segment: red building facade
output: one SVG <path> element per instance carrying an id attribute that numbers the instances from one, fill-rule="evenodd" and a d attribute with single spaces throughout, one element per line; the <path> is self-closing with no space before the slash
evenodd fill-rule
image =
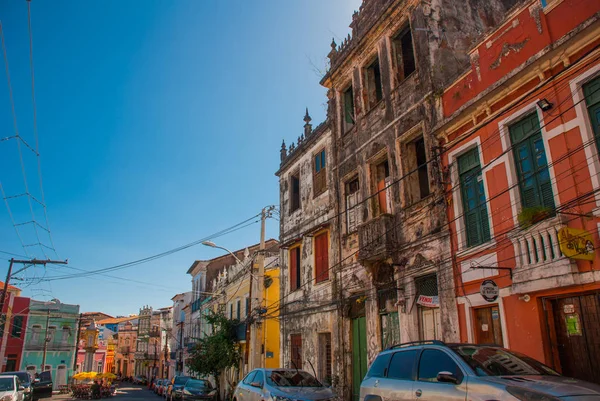
<path id="1" fill-rule="evenodd" d="M 30 299 L 25 297 L 20 296 L 21 290 L 9 284 L 0 322 L 0 354 L 1 372 L 17 371 L 21 363 L 23 349 L 27 325 L 29 309 Z M 0 291 L 4 289 L 4 283 L 0 281 Z"/>
<path id="2" fill-rule="evenodd" d="M 597 250 L 600 245 L 600 48 L 600 3 L 590 0 L 534 0 L 519 3 L 502 24 L 470 50 L 471 66 L 440 97 L 444 120 L 437 131 L 442 145 L 442 158 L 452 252 L 453 284 L 456 288 L 461 342 L 496 343 L 531 356 L 569 376 L 600 383 L 600 256 Z"/>

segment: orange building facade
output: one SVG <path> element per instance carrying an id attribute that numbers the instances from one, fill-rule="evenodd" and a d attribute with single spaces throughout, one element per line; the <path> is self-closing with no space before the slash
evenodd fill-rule
<path id="1" fill-rule="evenodd" d="M 446 89 L 439 99 L 444 119 L 436 131 L 440 141 L 452 252 L 450 259 L 454 272 L 453 283 L 437 283 L 456 288 L 461 342 L 496 343 L 538 359 L 566 375 L 600 383 L 600 160 L 600 21 L 600 3 L 592 0 L 535 0 L 520 3 L 502 24 L 470 50 L 471 62 L 465 73 Z"/>

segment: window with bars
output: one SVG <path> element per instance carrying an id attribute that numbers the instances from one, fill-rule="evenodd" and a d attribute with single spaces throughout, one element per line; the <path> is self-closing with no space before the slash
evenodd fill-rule
<path id="1" fill-rule="evenodd" d="M 332 378 L 332 352 L 331 337 L 331 333 L 318 333 L 319 353 L 319 377 L 320 381 L 327 384 L 331 384 Z"/>
<path id="2" fill-rule="evenodd" d="M 291 368 L 302 369 L 302 338 L 301 334 L 290 334 L 290 348 L 291 356 L 290 354 L 291 364 Z"/>
<path id="3" fill-rule="evenodd" d="M 554 210 L 555 206 L 550 176 L 541 132 L 538 118 L 536 113 L 532 113 L 509 127 L 510 136 L 513 146 L 514 157 L 516 166 L 522 205 L 523 208 L 530 208 L 541 207 Z"/>
<path id="4" fill-rule="evenodd" d="M 365 86 L 367 102 L 367 107 L 370 109 L 376 105 L 382 98 L 382 85 L 380 67 L 378 58 L 374 58 L 376 59 L 367 67 L 366 66 L 364 74 L 365 76 Z"/>
<path id="5" fill-rule="evenodd" d="M 290 259 L 289 262 L 290 267 L 289 271 L 290 277 L 290 291 L 294 291 L 300 287 L 301 267 L 301 247 L 297 246 L 290 249 L 289 254 Z"/>
<path id="6" fill-rule="evenodd" d="M 392 40 L 393 57 L 395 65 L 396 73 L 399 82 L 401 82 L 414 72 L 416 67 L 412 37 L 410 26 L 404 26 Z"/>
<path id="7" fill-rule="evenodd" d="M 345 184 L 346 216 L 346 231 L 348 234 L 353 232 L 357 229 L 359 215 L 358 214 L 358 207 L 359 183 L 358 176 L 349 181 Z"/>
<path id="8" fill-rule="evenodd" d="M 324 232 L 314 237 L 315 265 L 315 279 L 316 283 L 320 283 L 329 279 L 329 266 L 328 251 L 329 247 L 328 238 L 328 232 Z"/>
<path id="9" fill-rule="evenodd" d="M 317 153 L 314 157 L 313 172 L 313 186 L 314 198 L 325 192 L 327 188 L 326 155 L 325 148 Z"/>
<path id="10" fill-rule="evenodd" d="M 344 132 L 348 131 L 354 126 L 355 122 L 355 116 L 354 95 L 353 88 L 351 84 L 347 89 L 343 91 L 342 97 L 343 105 L 343 122 Z"/>
<path id="11" fill-rule="evenodd" d="M 598 77 L 583 86 L 583 90 L 587 108 L 597 146 L 600 155 L 600 77 Z"/>
<path id="12" fill-rule="evenodd" d="M 380 315 L 381 330 L 382 340 L 382 349 L 386 349 L 391 346 L 400 343 L 400 330 L 398 312 L 391 312 L 389 313 L 385 313 Z"/>
<path id="13" fill-rule="evenodd" d="M 490 230 L 482 172 L 480 164 L 478 148 L 476 147 L 461 155 L 458 159 L 458 165 L 464 221 L 465 221 L 465 230 L 468 247 L 479 245 L 490 240 Z"/>

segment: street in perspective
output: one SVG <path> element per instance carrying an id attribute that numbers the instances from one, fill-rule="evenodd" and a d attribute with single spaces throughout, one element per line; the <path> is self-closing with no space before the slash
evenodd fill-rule
<path id="1" fill-rule="evenodd" d="M 253 0 L 101 0 L 0 0 L 0 40 L 3 64 L 0 82 L 0 285 L 0 401 L 119 399 L 123 400 L 204 401 L 600 401 L 600 2 L 596 0 Z"/>

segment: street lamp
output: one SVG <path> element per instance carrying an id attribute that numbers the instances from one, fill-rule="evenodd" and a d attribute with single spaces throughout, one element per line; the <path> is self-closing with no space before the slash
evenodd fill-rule
<path id="1" fill-rule="evenodd" d="M 202 242 L 202 246 L 203 245 L 214 248 L 216 248 L 224 250 L 233 256 L 238 263 L 242 264 L 241 260 L 231 251 L 228 249 L 217 245 L 213 242 L 209 241 L 206 241 Z"/>

